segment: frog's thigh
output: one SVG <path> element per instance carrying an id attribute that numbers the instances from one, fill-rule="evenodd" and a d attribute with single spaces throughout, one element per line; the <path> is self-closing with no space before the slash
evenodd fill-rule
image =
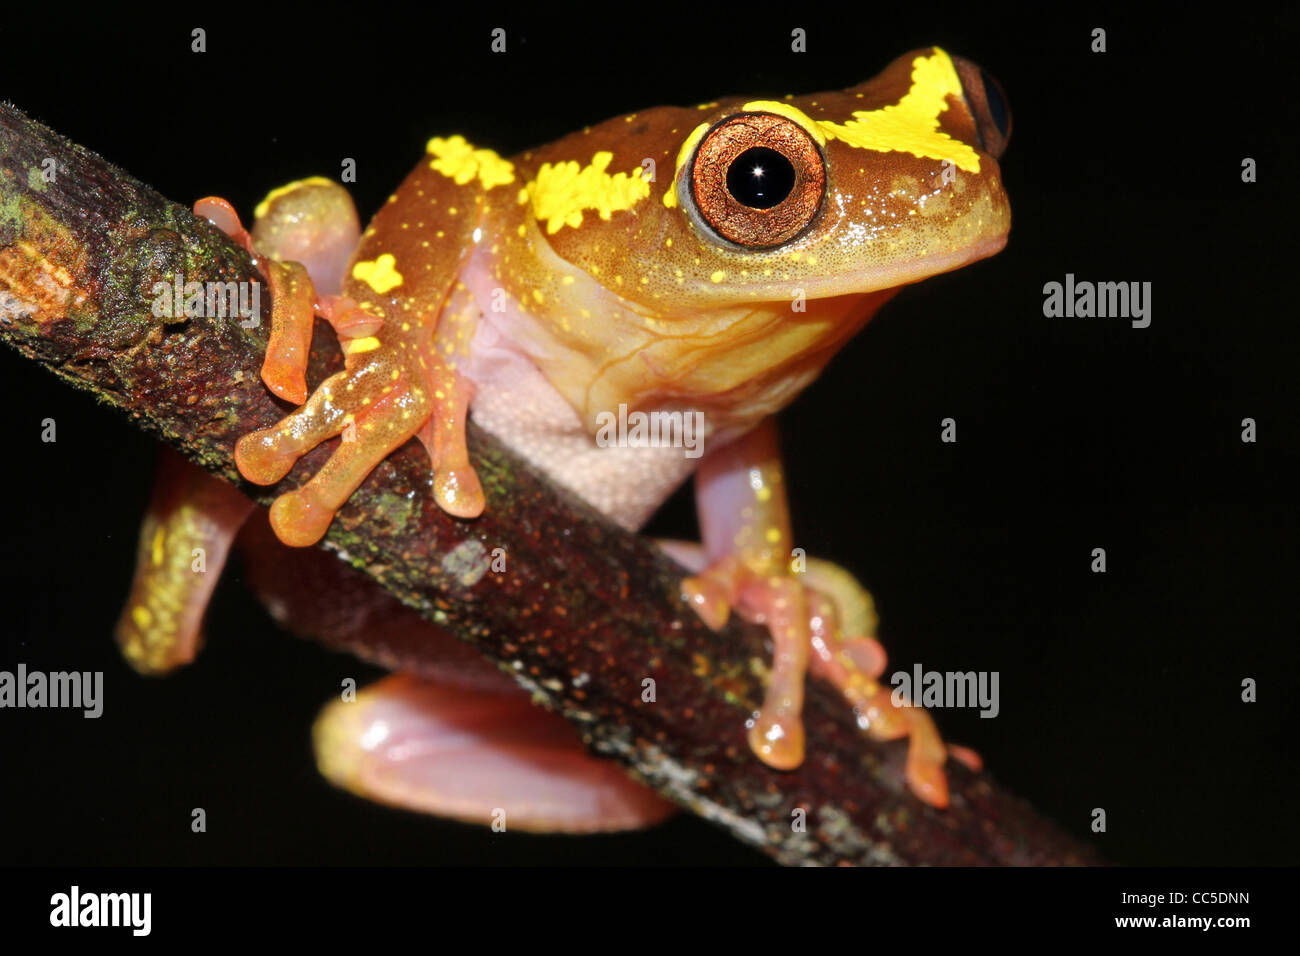
<path id="1" fill-rule="evenodd" d="M 675 808 L 626 775 L 620 765 L 589 755 L 569 723 L 533 705 L 521 690 L 504 693 L 396 675 L 363 690 L 354 702 L 335 702 L 325 708 L 313 729 L 317 763 L 323 775 L 337 786 L 381 803 L 473 823 L 504 826 L 506 830 L 579 833 L 636 829 L 661 821 Z"/>
<path id="2" fill-rule="evenodd" d="M 255 504 L 230 484 L 212 476 L 164 446 L 160 457 L 154 489 L 141 529 L 133 588 L 116 627 L 116 639 L 131 667 L 145 674 L 161 673 L 191 661 L 200 647 L 202 618 L 229 551 L 230 543 Z"/>

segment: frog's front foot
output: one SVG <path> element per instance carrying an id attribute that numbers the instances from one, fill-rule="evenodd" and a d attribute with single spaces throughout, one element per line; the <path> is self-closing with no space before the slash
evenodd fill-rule
<path id="1" fill-rule="evenodd" d="M 456 370 L 454 350 L 438 346 L 432 326 L 404 318 L 386 321 L 383 302 L 361 301 L 335 294 L 318 295 L 306 268 L 295 262 L 278 262 L 258 247 L 258 233 L 266 233 L 261 220 L 251 240 L 228 203 L 206 198 L 195 209 L 255 253 L 255 263 L 267 279 L 273 294 L 272 328 L 261 376 L 276 395 L 302 406 L 275 425 L 246 435 L 236 444 L 235 461 L 242 476 L 257 484 L 272 485 L 284 478 L 303 455 L 330 438 L 341 435 L 343 440 L 313 477 L 298 489 L 280 495 L 271 507 L 270 521 L 278 537 L 289 546 L 308 546 L 319 541 L 337 512 L 380 461 L 411 437 L 419 436 L 433 456 L 435 497 L 444 510 L 462 517 L 474 517 L 482 512 L 485 498 L 465 449 L 464 424 L 473 388 Z M 338 336 L 345 360 L 344 370 L 323 381 L 308 398 L 305 376 L 315 315 L 329 322 Z M 280 197 L 281 219 L 300 213 L 294 203 L 313 208 L 331 200 L 327 187 L 309 183 Z M 289 244 L 282 232 L 271 233 L 281 249 Z"/>
<path id="2" fill-rule="evenodd" d="M 434 455 L 434 493 L 441 507 L 461 517 L 475 517 L 483 510 L 484 495 L 464 449 L 464 418 L 469 399 L 468 388 L 415 341 L 407 340 L 405 349 L 386 335 L 387 327 L 372 335 L 349 337 L 336 321 L 346 359 L 345 370 L 325 380 L 302 407 L 275 426 L 245 435 L 236 445 L 235 460 L 242 475 L 257 484 L 274 484 L 285 476 L 300 457 L 328 438 L 341 434 L 344 438 L 328 460 L 306 484 L 277 498 L 270 511 L 271 524 L 282 541 L 295 547 L 313 544 L 324 535 L 335 514 L 378 463 L 410 438 L 419 435 Z"/>
<path id="3" fill-rule="evenodd" d="M 664 544 L 669 553 L 698 573 L 683 580 L 683 596 L 712 629 L 721 629 L 733 609 L 747 620 L 768 625 L 774 644 L 773 664 L 764 702 L 750 724 L 749 740 L 753 751 L 777 770 L 797 767 L 804 758 L 804 732 L 801 716 L 805 672 L 828 680 L 854 709 L 859 726 L 874 739 L 910 738 L 905 775 L 911 790 L 925 802 L 940 808 L 948 806 L 948 788 L 944 765 L 949 755 L 978 770 L 979 756 L 965 748 L 945 746 L 931 717 L 920 706 L 895 706 L 890 688 L 879 683 L 887 664 L 886 652 L 874 635 L 877 621 L 872 596 L 847 572 L 832 563 L 810 559 L 804 572 L 761 576 L 730 556 L 705 566 L 704 552 L 697 547 L 673 542 Z"/>

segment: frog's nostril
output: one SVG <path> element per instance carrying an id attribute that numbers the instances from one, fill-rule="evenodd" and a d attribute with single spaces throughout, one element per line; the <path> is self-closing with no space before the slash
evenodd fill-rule
<path id="1" fill-rule="evenodd" d="M 952 60 L 962 84 L 966 100 L 970 108 L 983 149 L 995 157 L 1000 156 L 1005 150 L 1010 136 L 1012 124 L 1011 114 L 1005 95 L 997 81 L 976 64 L 962 57 L 954 56 Z"/>

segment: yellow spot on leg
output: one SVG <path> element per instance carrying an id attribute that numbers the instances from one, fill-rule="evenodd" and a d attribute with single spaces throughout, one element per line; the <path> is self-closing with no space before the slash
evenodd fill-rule
<path id="1" fill-rule="evenodd" d="M 384 294 L 402 284 L 403 278 L 395 267 L 395 256 L 385 252 L 374 261 L 360 261 L 354 264 L 351 277 L 365 282 L 377 293 Z"/>

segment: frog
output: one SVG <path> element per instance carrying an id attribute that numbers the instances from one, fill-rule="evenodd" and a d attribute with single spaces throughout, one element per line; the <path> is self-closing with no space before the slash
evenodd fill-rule
<path id="1" fill-rule="evenodd" d="M 809 676 L 833 684 L 869 738 L 907 740 L 906 783 L 920 802 L 948 806 L 947 759 L 980 767 L 976 753 L 944 742 L 930 714 L 891 694 L 873 597 L 849 572 L 823 559 L 797 561 L 775 415 L 816 379 L 831 359 L 902 287 L 994 255 L 1007 244 L 1011 217 L 998 161 L 1010 139 L 1010 112 L 998 83 L 971 61 L 932 46 L 898 57 L 874 78 L 848 89 L 772 99 L 742 96 L 628 113 L 508 158 L 458 135 L 432 137 L 417 165 L 364 229 L 343 185 L 317 176 L 275 190 L 258 206 L 251 232 L 224 199 L 200 199 L 194 212 L 246 246 L 273 293 L 271 328 L 260 376 L 268 390 L 294 407 L 280 422 L 242 436 L 235 449 L 236 468 L 252 485 L 274 486 L 314 447 L 339 437 L 328 460 L 301 486 L 280 492 L 269 510 L 269 527 L 282 544 L 302 550 L 320 542 L 338 511 L 381 460 L 413 438 L 428 451 L 432 492 L 443 511 L 471 522 L 487 503 L 465 442 L 468 418 L 541 473 L 627 530 L 639 530 L 679 485 L 694 476 L 701 542 L 660 542 L 683 569 L 681 597 L 711 629 L 721 629 L 733 613 L 766 626 L 773 646 L 762 704 L 746 725 L 753 757 L 780 771 L 800 766 L 809 748 L 800 713 Z M 671 807 L 554 726 L 543 732 L 496 671 L 435 683 L 396 674 L 366 689 L 356 703 L 327 705 L 315 729 L 317 764 L 331 781 L 377 801 L 480 823 L 507 785 L 543 793 L 524 815 L 526 828 L 570 832 L 638 827 L 662 819 Z M 201 545 L 218 571 L 253 506 L 239 490 L 172 456 L 165 461 L 141 535 L 136 578 L 117 636 L 130 663 L 144 673 L 163 673 L 194 658 L 213 576 L 185 574 L 188 554 Z M 693 441 L 634 441 L 609 423 L 636 414 L 699 424 Z M 344 357 L 344 368 L 308 390 L 307 363 L 316 318 L 332 326 Z M 489 774 L 476 751 L 428 743 L 462 729 L 468 713 L 505 769 Z M 554 760 L 508 760 L 512 728 Z"/>

